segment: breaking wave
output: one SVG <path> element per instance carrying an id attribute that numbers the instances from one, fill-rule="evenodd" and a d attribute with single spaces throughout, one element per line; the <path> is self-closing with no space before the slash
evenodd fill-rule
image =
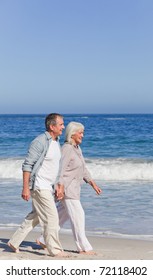
<path id="1" fill-rule="evenodd" d="M 86 163 L 87 167 L 90 172 L 93 179 L 98 180 L 121 181 L 127 181 L 140 180 L 153 181 L 153 160 L 138 159 L 116 158 L 102 158 L 92 159 L 86 158 Z M 22 164 L 24 159 L 20 158 L 9 158 L 5 159 L 0 159 L 0 179 L 22 179 Z"/>

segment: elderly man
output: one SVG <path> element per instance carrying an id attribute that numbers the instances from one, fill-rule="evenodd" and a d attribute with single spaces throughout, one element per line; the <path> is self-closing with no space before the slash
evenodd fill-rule
<path id="1" fill-rule="evenodd" d="M 15 252 L 19 252 L 19 246 L 24 239 L 27 235 L 34 227 L 40 223 L 42 228 L 43 234 L 48 251 L 51 256 L 58 256 L 65 257 L 66 255 L 63 251 L 62 247 L 59 240 L 59 220 L 57 211 L 54 199 L 53 189 L 59 169 L 59 164 L 61 156 L 61 152 L 58 138 L 62 133 L 64 126 L 63 116 L 59 114 L 53 113 L 47 116 L 45 120 L 46 131 L 42 134 L 36 137 L 32 142 L 30 146 L 29 150 L 22 167 L 23 173 L 23 183 L 22 198 L 27 201 L 28 201 L 31 196 L 33 209 L 26 217 L 21 225 L 13 235 L 9 241 L 8 246 Z M 63 196 L 63 190 L 59 188 L 57 191 L 57 195 L 60 200 Z"/>

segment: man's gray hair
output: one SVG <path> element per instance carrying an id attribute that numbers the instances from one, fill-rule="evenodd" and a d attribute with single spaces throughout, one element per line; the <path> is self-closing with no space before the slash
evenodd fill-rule
<path id="1" fill-rule="evenodd" d="M 50 125 L 56 125 L 57 116 L 58 117 L 62 118 L 64 117 L 60 114 L 56 113 L 50 113 L 52 114 L 47 115 L 45 119 L 45 126 L 47 131 L 51 130 L 50 129 Z"/>
<path id="2" fill-rule="evenodd" d="M 67 126 L 65 132 L 65 141 L 71 144 L 72 144 L 72 137 L 71 139 L 72 135 L 73 135 L 79 130 L 84 130 L 84 125 L 78 122 L 70 122 Z"/>

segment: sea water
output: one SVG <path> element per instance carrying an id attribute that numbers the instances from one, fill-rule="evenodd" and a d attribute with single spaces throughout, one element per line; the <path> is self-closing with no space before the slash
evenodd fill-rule
<path id="1" fill-rule="evenodd" d="M 115 236 L 133 238 L 153 239 L 153 115 L 128 115 L 80 114 L 65 114 L 64 117 L 65 126 L 71 121 L 81 122 L 85 127 L 85 132 L 83 141 L 81 146 L 87 167 L 93 178 L 102 189 L 103 193 L 98 197 L 90 185 L 82 183 L 81 200 L 86 216 L 86 230 L 89 234 L 103 236 Z M 36 136 L 45 131 L 44 121 L 46 115 L 0 115 L 0 187 L 1 191 L 0 200 L 0 228 L 16 228 L 22 221 L 25 216 L 31 209 L 31 201 L 26 202 L 21 198 L 22 184 L 22 165 L 30 143 Z M 65 226 L 65 232 L 69 232 L 71 226 L 67 223 Z M 61 145 L 64 143 L 64 132 L 60 139 Z"/>

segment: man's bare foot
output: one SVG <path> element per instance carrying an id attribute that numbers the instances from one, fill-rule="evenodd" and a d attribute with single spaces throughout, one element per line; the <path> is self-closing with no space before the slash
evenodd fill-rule
<path id="1" fill-rule="evenodd" d="M 13 251 L 13 252 L 18 253 L 19 253 L 19 248 L 15 248 L 9 241 L 7 244 Z"/>
<path id="2" fill-rule="evenodd" d="M 54 257 L 68 258 L 70 257 L 70 254 L 68 254 L 63 251 L 61 251 L 61 252 L 55 255 Z"/>
<path id="3" fill-rule="evenodd" d="M 37 238 L 36 243 L 44 249 L 46 249 L 46 245 L 42 243 L 41 243 Z"/>
<path id="4" fill-rule="evenodd" d="M 96 255 L 96 252 L 92 251 L 79 251 L 79 254 L 92 255 Z"/>

